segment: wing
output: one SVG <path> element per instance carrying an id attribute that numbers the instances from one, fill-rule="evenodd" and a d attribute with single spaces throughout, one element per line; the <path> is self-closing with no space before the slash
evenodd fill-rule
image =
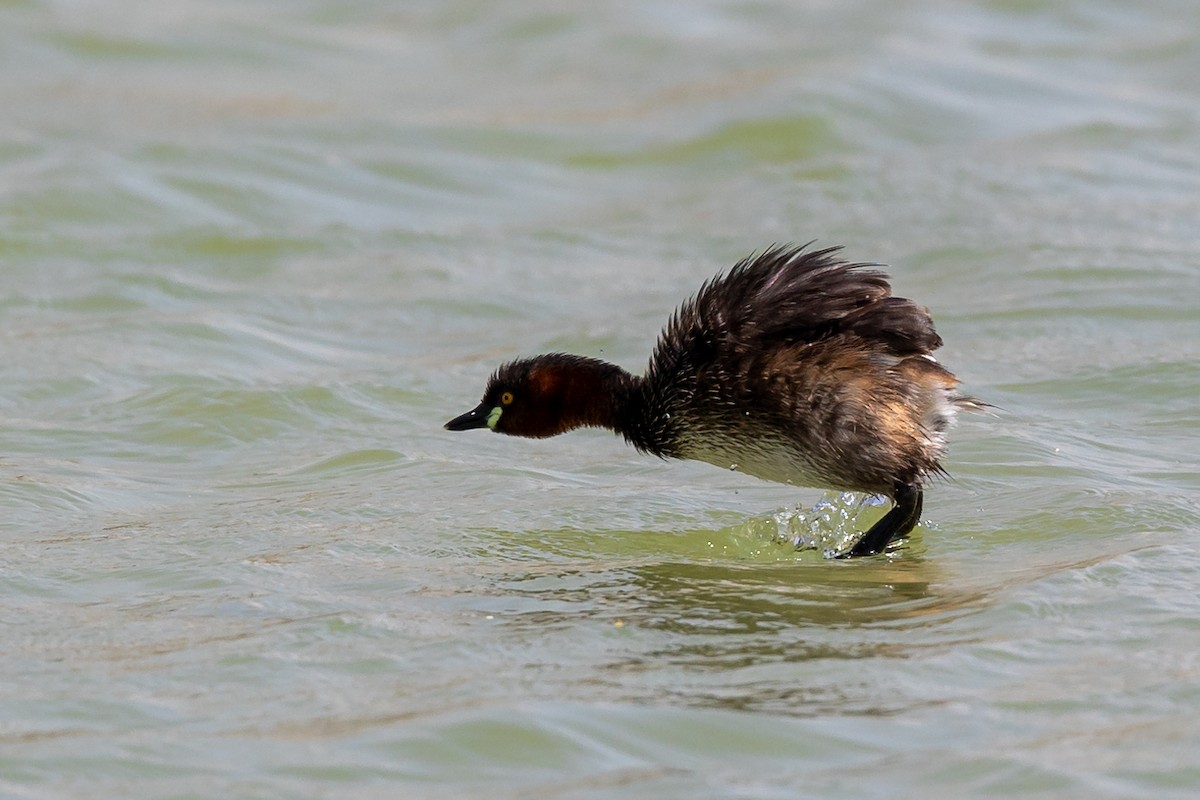
<path id="1" fill-rule="evenodd" d="M 930 353 L 941 345 L 928 310 L 907 299 L 892 296 L 888 276 L 875 265 L 849 262 L 839 259 L 840 246 L 808 251 L 806 246 L 775 246 L 741 261 L 728 272 L 704 284 L 696 295 L 677 310 L 663 332 L 652 363 L 663 373 L 674 372 L 685 365 L 678 363 L 681 353 L 693 369 L 726 350 L 749 352 L 801 342 L 813 342 L 840 335 L 854 335 L 883 352 L 899 357 Z"/>

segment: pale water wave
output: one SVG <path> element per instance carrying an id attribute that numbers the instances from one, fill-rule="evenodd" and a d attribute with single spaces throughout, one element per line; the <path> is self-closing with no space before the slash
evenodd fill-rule
<path id="1" fill-rule="evenodd" d="M 566 10 L 557 4 L 0 2 L 0 604 L 0 795 L 22 798 L 113 797 L 1192 797 L 1198 786 L 1200 522 L 1200 321 L 1199 14 L 1187 2 L 759 3 L 602 3 Z M 514 356 L 566 349 L 641 369 L 667 313 L 712 274 L 772 242 L 814 240 L 889 266 L 897 292 L 929 305 L 947 345 L 938 354 L 996 413 L 963 416 L 913 535 L 878 559 L 828 560 L 886 509 L 867 498 L 765 483 L 700 464 L 660 463 L 595 430 L 541 442 L 442 431 L 441 423 L 475 404 L 491 369 Z"/>

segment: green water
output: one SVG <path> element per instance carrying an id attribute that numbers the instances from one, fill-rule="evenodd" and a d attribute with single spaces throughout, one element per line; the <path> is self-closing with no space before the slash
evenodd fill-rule
<path id="1" fill-rule="evenodd" d="M 0 1 L 0 796 L 18 798 L 598 798 L 1195 797 L 1200 781 L 1200 7 L 1185 2 L 599 3 L 565 10 L 556 3 L 71 3 Z M 895 556 L 837 563 L 783 544 L 779 525 L 822 497 L 697 464 L 657 462 L 596 430 L 539 442 L 442 431 L 441 422 L 475 405 L 490 369 L 512 356 L 567 349 L 640 369 L 668 312 L 710 275 L 772 242 L 813 240 L 889 266 L 897 291 L 930 306 L 946 343 L 940 357 L 997 413 L 964 419 L 916 534 Z"/>

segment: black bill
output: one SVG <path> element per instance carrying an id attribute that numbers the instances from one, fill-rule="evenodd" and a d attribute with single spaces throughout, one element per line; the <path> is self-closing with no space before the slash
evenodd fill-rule
<path id="1" fill-rule="evenodd" d="M 444 425 L 445 429 L 452 431 L 460 431 L 488 427 L 488 419 L 492 409 L 488 403 L 481 403 L 478 407 L 451 420 Z"/>

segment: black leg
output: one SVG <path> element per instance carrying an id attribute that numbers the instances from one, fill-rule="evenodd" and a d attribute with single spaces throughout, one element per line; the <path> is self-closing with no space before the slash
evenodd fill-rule
<path id="1" fill-rule="evenodd" d="M 919 521 L 923 503 L 923 492 L 916 484 L 904 484 L 896 487 L 893 508 L 871 527 L 854 546 L 840 557 L 853 557 L 871 555 L 882 552 L 890 542 L 897 538 L 907 535 Z"/>

